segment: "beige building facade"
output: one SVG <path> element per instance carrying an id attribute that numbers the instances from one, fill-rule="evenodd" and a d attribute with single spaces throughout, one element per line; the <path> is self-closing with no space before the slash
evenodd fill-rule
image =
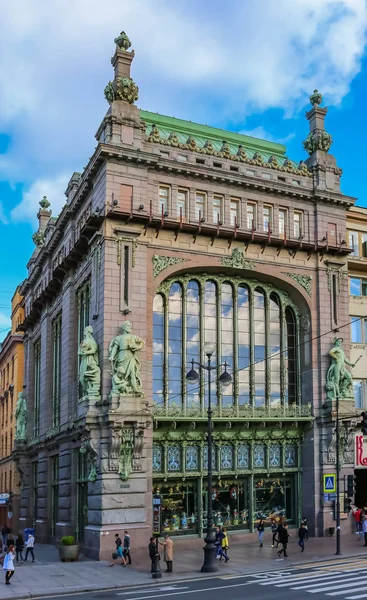
<path id="1" fill-rule="evenodd" d="M 310 158 L 297 164 L 287 157 L 285 146 L 137 109 L 137 89 L 129 71 L 134 57 L 127 35 L 118 36 L 112 62 L 116 74 L 104 91 L 110 106 L 96 134 L 97 148 L 82 174 L 74 173 L 66 190 L 67 202 L 57 219 L 52 217 L 48 200 L 41 200 L 36 248 L 28 264 L 28 276 L 21 289 L 25 299 L 25 380 L 29 413 L 27 441 L 17 444 L 15 455 L 22 478 L 21 526 L 35 525 L 38 540 L 57 541 L 64 534 L 75 535 L 87 555 L 96 558 L 109 556 L 114 533 L 128 527 L 136 546 L 147 544 L 152 528 L 152 493 L 162 496 L 162 530 L 174 535 L 203 535 L 206 526 L 208 457 L 206 442 L 208 383 L 205 369 L 200 369 L 200 384 L 190 387 L 185 377 L 193 361 L 206 367 L 205 343 L 215 343 L 212 360 L 217 366 L 211 388 L 214 426 L 214 480 L 213 503 L 216 524 L 225 524 L 229 531 L 253 531 L 260 516 L 283 518 L 295 526 L 306 515 L 311 532 L 321 536 L 333 525 L 333 502 L 323 496 L 322 476 L 335 467 L 335 396 L 325 385 L 336 332 L 343 331 L 344 347 L 349 355 L 348 247 L 345 215 L 356 200 L 340 192 L 341 171 L 328 151 L 332 142 L 324 124 L 327 109 L 321 107 L 322 95 L 313 93 L 308 118 L 310 131 L 304 143 Z M 131 322 L 132 332 L 146 343 L 139 353 L 143 394 L 126 391 L 123 372 L 119 381 L 120 393 L 111 390 L 110 344 L 125 321 Z M 81 394 L 79 348 L 86 325 L 91 325 L 98 348 L 101 383 L 97 397 Z M 353 472 L 353 450 L 348 442 L 349 429 L 343 425 L 343 475 Z M 217 380 L 226 369 L 233 383 L 223 390 Z M 342 404 L 354 413 L 353 391 Z"/>

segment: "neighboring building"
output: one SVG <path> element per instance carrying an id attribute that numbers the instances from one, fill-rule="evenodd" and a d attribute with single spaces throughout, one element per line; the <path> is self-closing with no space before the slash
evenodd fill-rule
<path id="1" fill-rule="evenodd" d="M 0 415 L 1 429 L 0 452 L 0 523 L 6 523 L 11 528 L 16 527 L 19 516 L 19 477 L 12 457 L 15 435 L 15 421 L 14 414 L 18 393 L 23 391 L 24 358 L 22 326 L 24 318 L 23 298 L 20 293 L 18 286 L 12 299 L 11 329 L 1 345 L 0 356 Z"/>
<path id="2" fill-rule="evenodd" d="M 152 491 L 163 496 L 163 527 L 176 535 L 204 532 L 207 501 L 206 478 L 207 461 L 206 434 L 208 392 L 207 379 L 202 376 L 201 385 L 190 387 L 185 378 L 191 360 L 205 362 L 204 342 L 216 342 L 215 364 L 228 363 L 234 384 L 222 390 L 214 377 L 212 388 L 214 431 L 214 506 L 216 523 L 225 522 L 229 530 L 252 530 L 260 514 L 285 516 L 295 526 L 303 515 L 308 518 L 310 532 L 321 536 L 333 524 L 332 502 L 322 496 L 322 475 L 335 468 L 335 399 L 329 353 L 337 332 L 343 330 L 344 347 L 349 349 L 349 316 L 347 276 L 346 212 L 356 200 L 340 193 L 341 171 L 328 151 L 332 140 L 323 127 L 327 110 L 320 107 L 321 95 L 314 92 L 307 117 L 311 129 L 304 144 L 311 157 L 298 165 L 285 156 L 285 146 L 137 109 L 137 87 L 129 76 L 133 56 L 127 38 L 120 34 L 112 62 L 116 75 L 104 92 L 111 105 L 97 132 L 97 147 L 82 174 L 74 173 L 66 191 L 67 201 L 58 218 L 52 220 L 47 199 L 42 200 L 35 248 L 22 289 L 25 299 L 25 375 L 29 417 L 27 444 L 16 444 L 16 459 L 23 476 L 21 514 L 23 526 L 35 524 L 37 538 L 52 542 L 67 534 L 75 535 L 88 556 L 109 557 L 114 533 L 128 526 L 136 546 L 146 546 L 152 527 Z M 126 388 L 126 373 L 134 366 L 133 352 L 113 381 L 123 394 L 110 393 L 114 346 L 108 346 L 126 320 L 132 323 L 132 333 L 146 341 L 140 355 L 144 397 Z M 94 342 L 91 337 L 79 351 L 90 347 L 91 386 L 86 394 L 83 385 L 86 367 L 78 351 L 86 325 L 93 325 L 102 373 L 100 394 Z M 353 461 L 347 427 L 342 426 L 344 475 L 352 473 Z M 354 415 L 353 391 L 342 401 Z M 140 339 L 124 337 L 121 343 L 141 347 Z M 329 389 L 324 388 L 328 372 Z"/>

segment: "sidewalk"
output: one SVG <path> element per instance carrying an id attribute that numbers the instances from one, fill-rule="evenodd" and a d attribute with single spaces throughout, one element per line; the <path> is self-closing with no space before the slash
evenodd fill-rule
<path id="1" fill-rule="evenodd" d="M 78 592 L 103 590 L 136 585 L 155 585 L 156 581 L 151 578 L 148 552 L 140 551 L 132 552 L 133 565 L 124 568 L 117 564 L 112 569 L 106 561 L 99 562 L 82 559 L 76 563 L 60 563 L 57 549 L 48 545 L 35 545 L 36 562 L 17 566 L 11 586 L 6 586 L 0 578 L 0 600 L 28 598 L 40 596 L 61 595 Z M 306 544 L 306 551 L 301 555 L 295 531 L 288 548 L 289 559 L 277 560 L 276 550 L 270 547 L 271 537 L 270 533 L 266 533 L 264 539 L 264 547 L 260 549 L 256 534 L 233 535 L 229 538 L 230 546 L 230 561 L 226 563 L 218 563 L 219 575 L 228 574 L 243 574 L 281 569 L 326 558 L 335 559 L 335 538 L 311 538 Z M 199 572 L 203 557 L 203 539 L 185 539 L 174 541 L 174 574 L 164 574 L 165 563 L 161 560 L 162 578 L 159 583 L 207 576 Z M 342 558 L 356 556 L 367 555 L 367 550 L 355 535 L 350 534 L 341 540 Z"/>

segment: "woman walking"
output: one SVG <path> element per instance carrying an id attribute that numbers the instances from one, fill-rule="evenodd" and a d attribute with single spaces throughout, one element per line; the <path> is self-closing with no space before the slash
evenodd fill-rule
<path id="1" fill-rule="evenodd" d="M 6 585 L 10 585 L 10 580 L 14 574 L 14 562 L 13 562 L 15 558 L 14 550 L 14 546 L 9 544 L 8 549 L 6 554 L 4 557 L 3 565 L 3 569 L 5 572 L 5 583 Z"/>
<path id="2" fill-rule="evenodd" d="M 287 552 L 287 548 L 289 536 L 288 529 L 288 525 L 285 524 L 285 525 L 280 528 L 279 531 L 278 536 L 279 542 L 282 546 L 280 550 L 279 552 L 278 550 L 278 557 L 280 557 L 283 551 L 284 557 L 288 557 Z"/>
<path id="3" fill-rule="evenodd" d="M 263 547 L 263 538 L 264 534 L 265 526 L 264 520 L 261 518 L 259 522 L 257 527 L 260 545 L 260 547 Z"/>
<path id="4" fill-rule="evenodd" d="M 166 563 L 167 567 L 166 573 L 172 573 L 173 561 L 173 542 L 169 535 L 165 535 L 165 541 L 163 542 L 158 541 L 160 542 L 158 543 L 164 546 L 164 559 Z"/>
<path id="5" fill-rule="evenodd" d="M 278 541 L 277 535 L 278 531 L 278 526 L 275 519 L 273 519 L 271 523 L 272 541 L 271 547 L 274 548 L 276 543 L 276 547 L 278 547 L 279 542 Z"/>
<path id="6" fill-rule="evenodd" d="M 21 563 L 23 563 L 24 558 L 23 560 L 24 541 L 23 536 L 19 533 L 16 540 L 15 544 L 16 556 L 16 562 L 19 562 L 19 556 L 21 560 Z"/>

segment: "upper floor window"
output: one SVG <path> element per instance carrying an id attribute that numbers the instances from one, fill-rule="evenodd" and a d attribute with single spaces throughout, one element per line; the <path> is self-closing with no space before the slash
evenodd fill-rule
<path id="1" fill-rule="evenodd" d="M 360 232 L 356 231 L 348 231 L 348 245 L 352 250 L 351 256 L 360 257 L 367 257 L 367 233 Z"/>
<path id="2" fill-rule="evenodd" d="M 293 216 L 294 232 L 294 236 L 296 239 L 300 239 L 302 234 L 302 230 L 303 222 L 302 224 L 303 219 L 302 218 L 303 216 L 301 212 L 295 211 Z"/>
<path id="3" fill-rule="evenodd" d="M 216 224 L 220 223 L 223 221 L 222 216 L 222 211 L 223 201 L 222 196 L 214 196 L 213 199 L 213 222 Z"/>
<path id="4" fill-rule="evenodd" d="M 187 204 L 188 194 L 187 190 L 178 189 L 177 202 L 177 217 L 178 219 L 182 218 L 182 220 L 186 220 L 187 214 Z"/>
<path id="5" fill-rule="evenodd" d="M 272 208 L 269 206 L 264 206 L 263 209 L 263 230 L 267 232 L 272 229 Z"/>
<path id="6" fill-rule="evenodd" d="M 355 408 L 359 409 L 363 409 L 365 405 L 365 401 L 366 381 L 364 380 L 353 380 L 353 388 L 354 394 Z"/>
<path id="7" fill-rule="evenodd" d="M 367 279 L 358 278 L 354 277 L 350 277 L 349 282 L 349 287 L 350 295 L 357 296 L 367 296 Z"/>
<path id="8" fill-rule="evenodd" d="M 287 214 L 288 214 L 286 209 L 279 209 L 279 236 L 283 238 L 286 233 L 287 225 Z"/>
<path id="9" fill-rule="evenodd" d="M 169 202 L 169 194 L 170 190 L 168 186 L 159 186 L 159 206 L 160 214 L 162 214 L 162 212 L 165 216 L 168 212 Z"/>
<path id="10" fill-rule="evenodd" d="M 257 219 L 256 212 L 256 205 L 252 203 L 247 203 L 246 211 L 247 221 L 247 228 L 250 229 L 256 229 L 256 223 Z"/>
<path id="11" fill-rule="evenodd" d="M 41 397 L 40 393 L 41 387 L 41 340 L 39 339 L 34 345 L 34 387 L 33 416 L 34 420 L 33 425 L 33 436 L 36 438 L 39 434 L 40 412 L 40 403 Z"/>
<path id="12" fill-rule="evenodd" d="M 197 192 L 196 194 L 195 201 L 195 217 L 197 220 L 206 218 L 205 217 L 206 198 L 206 194 L 201 192 Z"/>
<path id="13" fill-rule="evenodd" d="M 351 343 L 367 343 L 367 319 L 359 317 L 351 317 L 352 320 L 351 325 Z"/>
<path id="14" fill-rule="evenodd" d="M 239 225 L 239 201 L 231 198 L 230 203 L 230 225 L 232 226 Z"/>

